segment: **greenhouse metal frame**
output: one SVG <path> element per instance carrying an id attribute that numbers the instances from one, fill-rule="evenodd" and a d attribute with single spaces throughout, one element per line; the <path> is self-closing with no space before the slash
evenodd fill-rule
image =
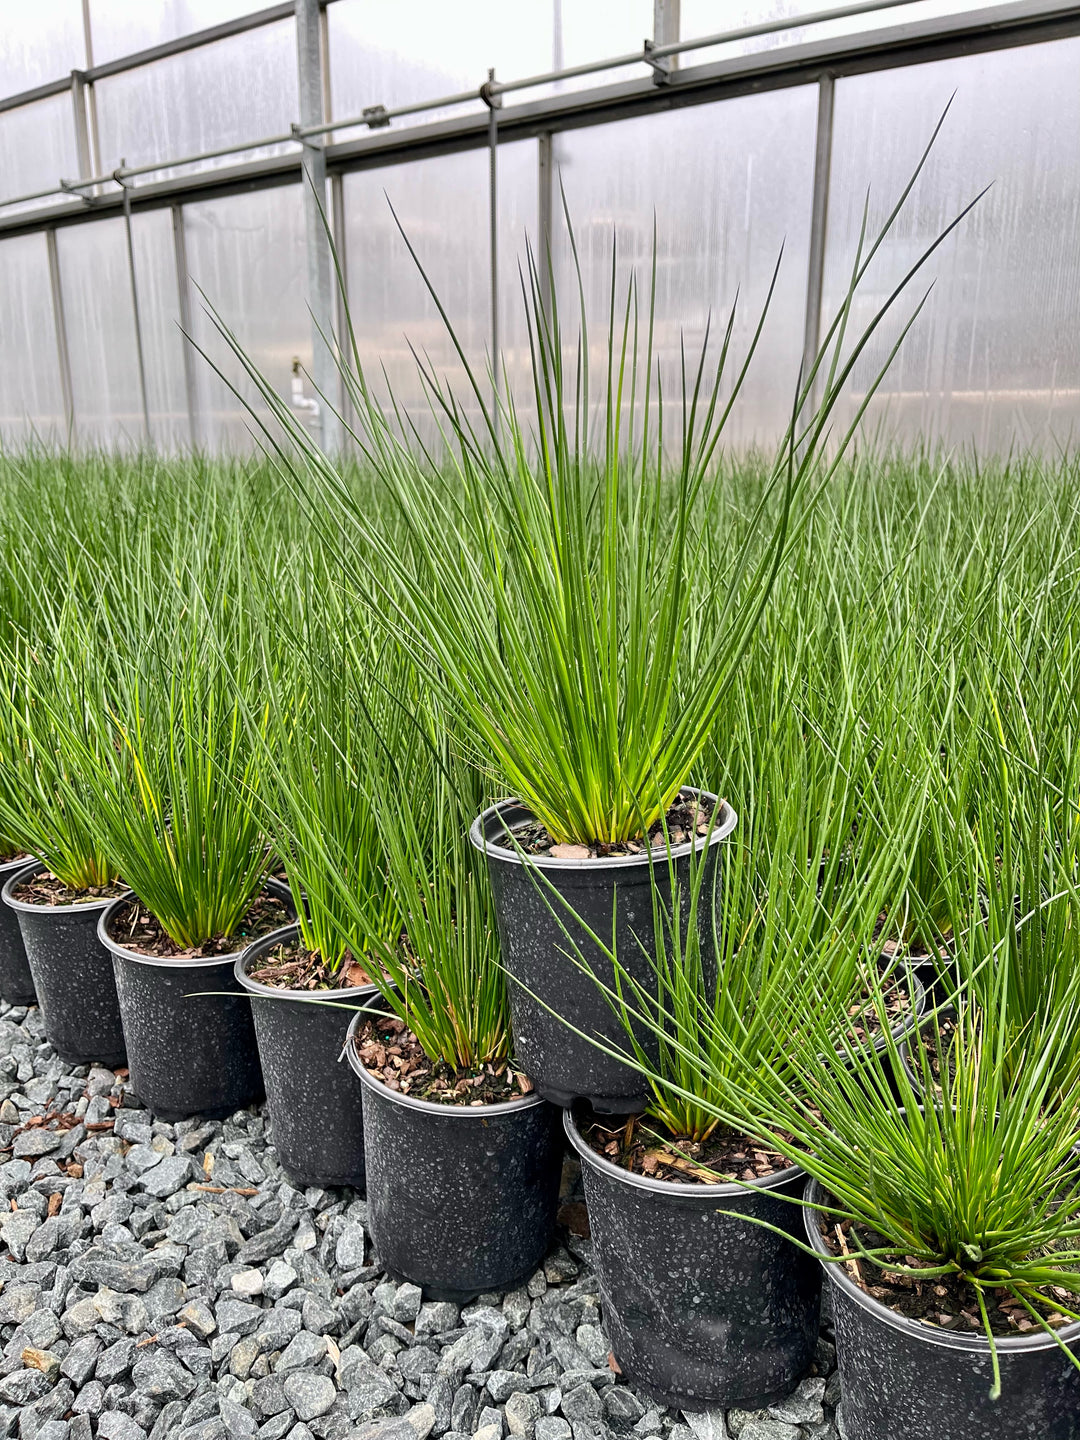
<path id="1" fill-rule="evenodd" d="M 153 441 L 131 216 L 153 209 L 171 211 L 180 325 L 191 336 L 193 297 L 185 244 L 184 206 L 192 203 L 303 182 L 308 302 L 312 319 L 312 383 L 339 406 L 344 402 L 326 338 L 344 322 L 327 229 L 340 255 L 346 254 L 342 177 L 357 171 L 478 149 L 489 151 L 490 354 L 499 354 L 498 146 L 524 139 L 537 140 L 536 202 L 538 245 L 549 246 L 558 200 L 552 139 L 563 132 L 794 86 L 816 86 L 817 108 L 802 355 L 806 365 L 817 348 L 821 328 L 827 219 L 830 204 L 835 84 L 843 78 L 1080 36 L 1080 4 L 1056 0 L 1010 0 L 968 12 L 912 21 L 903 13 L 915 0 L 865 0 L 709 35 L 680 38 L 679 0 L 654 0 L 654 35 L 637 51 L 522 78 L 503 79 L 490 70 L 474 89 L 394 108 L 374 96 L 360 114 L 339 118 L 329 113 L 329 9 L 337 0 L 290 0 L 86 69 L 0 100 L 0 115 L 70 92 L 79 171 L 50 186 L 18 196 L 0 196 L 0 245 L 11 237 L 45 233 L 58 360 L 69 438 L 75 425 L 72 365 L 56 235 L 64 228 L 124 217 L 144 438 Z M 288 131 L 187 155 L 101 171 L 94 90 L 99 81 L 295 17 L 300 114 Z M 896 14 L 886 27 L 828 38 L 806 37 L 781 46 L 686 66 L 679 63 L 686 53 L 890 9 Z M 644 62 L 651 75 L 530 98 L 528 92 Z M 191 342 L 182 345 L 190 441 L 199 438 L 198 357 Z M 160 172 L 283 144 L 290 151 L 154 180 Z M 479 101 L 486 108 L 399 129 L 395 121 Z M 335 448 L 341 441 L 333 409 L 324 406 L 314 423 L 324 444 Z M 90 50 L 89 11 L 84 2 L 87 46 Z"/>

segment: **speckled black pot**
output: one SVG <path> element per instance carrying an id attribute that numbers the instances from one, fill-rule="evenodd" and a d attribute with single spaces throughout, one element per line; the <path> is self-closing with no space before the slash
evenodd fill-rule
<path id="1" fill-rule="evenodd" d="M 98 918 L 111 902 L 105 899 L 66 906 L 31 905 L 13 898 L 14 887 L 45 869 L 43 864 L 35 863 L 24 867 L 6 879 L 1 899 L 16 913 L 47 1038 L 62 1059 L 73 1065 L 99 1063 L 113 1069 L 126 1064 L 126 1050 L 110 956 L 97 937 Z"/>
<path id="2" fill-rule="evenodd" d="M 369 1225 L 374 1245 L 383 1268 L 422 1287 L 428 1298 L 463 1303 L 486 1291 L 510 1289 L 526 1280 L 537 1268 L 550 1244 L 558 1198 L 562 1151 L 558 1111 L 534 1094 L 506 1103 L 481 1107 L 444 1106 L 395 1093 L 365 1070 L 352 1040 L 363 1016 L 357 1013 L 349 1027 L 346 1055 L 362 1086 Z"/>
<path id="3" fill-rule="evenodd" d="M 316 994 L 293 992 L 261 984 L 247 973 L 260 956 L 277 946 L 294 944 L 298 931 L 294 924 L 274 932 L 251 945 L 235 962 L 235 977 L 250 998 L 272 1127 L 272 1140 L 283 1169 L 294 1187 L 347 1185 L 362 1192 L 365 1187 L 364 1143 L 361 1082 L 341 1056 L 352 1012 L 340 1006 L 358 1006 L 373 997 L 373 986 L 354 987 Z"/>
<path id="4" fill-rule="evenodd" d="M 604 1052 L 583 1036 L 596 1035 L 610 1046 L 624 1047 L 627 1039 L 620 1019 L 601 989 L 571 956 L 564 925 L 595 975 L 610 986 L 614 969 L 585 928 L 609 942 L 615 921 L 615 948 L 623 968 L 648 987 L 654 983 L 650 956 L 654 948 L 653 884 L 666 905 L 671 904 L 671 871 L 666 852 L 652 864 L 648 854 L 579 861 L 520 856 L 506 841 L 506 831 L 534 818 L 518 801 L 504 801 L 483 812 L 471 826 L 470 839 L 486 856 L 495 898 L 503 959 L 512 982 L 509 988 L 515 1049 L 519 1062 L 544 1097 L 564 1108 L 581 1098 L 604 1113 L 633 1113 L 644 1108 L 647 1090 L 639 1072 Z M 709 846 L 709 872 L 703 878 L 703 897 L 709 895 L 720 842 L 735 828 L 737 816 L 723 801 L 721 819 L 711 835 L 672 848 L 676 876 L 681 886 L 684 927 L 689 909 L 688 883 L 692 853 Z M 702 904 L 699 921 L 703 943 L 712 944 L 708 907 Z M 642 1026 L 637 1036 L 647 1053 L 655 1051 L 655 1038 Z M 574 1034 L 558 1017 L 562 1016 L 584 1034 Z M 708 792 L 692 792 L 715 802 Z"/>
<path id="5" fill-rule="evenodd" d="M 800 1208 L 777 1195 L 799 1196 L 806 1176 L 795 1166 L 753 1186 L 680 1184 L 634 1175 L 602 1158 L 583 1139 L 571 1111 L 564 1113 L 565 1132 L 580 1158 L 606 1331 L 623 1374 L 658 1403 L 687 1412 L 723 1407 L 760 1408 L 790 1393 L 812 1359 L 818 1333 L 821 1277 L 812 1258 L 764 1227 L 718 1213 L 723 1208 L 759 1218 L 794 1235 L 799 1225 Z"/>
<path id="6" fill-rule="evenodd" d="M 982 1440 L 998 1435 L 1013 1440 L 1075 1440 L 1080 1434 L 1080 1374 L 1046 1333 L 1002 1338 L 996 1342 L 1002 1380 L 1002 1397 L 991 1401 L 992 1368 L 989 1344 L 983 1336 L 938 1330 L 897 1315 L 858 1287 L 839 1264 L 823 1264 L 831 1288 L 844 1432 L 848 1440 Z M 803 1211 L 808 1242 L 820 1253 L 826 1254 L 814 1210 Z M 1080 1345 L 1080 1323 L 1059 1329 L 1058 1336 L 1075 1353 Z M 806 1186 L 806 1201 L 819 1204 L 823 1193 L 812 1180 Z"/>
<path id="7" fill-rule="evenodd" d="M 37 1003 L 34 985 L 27 958 L 17 915 L 13 908 L 0 903 L 0 997 L 9 1004 L 17 1006 L 29 1006 Z M 17 859 L 0 864 L 0 888 L 7 880 L 26 868 L 29 862 L 25 855 Z"/>
<path id="8" fill-rule="evenodd" d="M 123 901 L 118 899 L 101 914 L 98 931 L 100 941 L 112 957 L 129 1062 L 131 1088 L 157 1117 L 167 1121 L 194 1116 L 221 1119 L 262 1099 L 264 1091 L 250 1004 L 233 971 L 239 951 L 213 959 L 163 959 L 140 954 L 118 943 L 109 933 L 110 922 Z"/>

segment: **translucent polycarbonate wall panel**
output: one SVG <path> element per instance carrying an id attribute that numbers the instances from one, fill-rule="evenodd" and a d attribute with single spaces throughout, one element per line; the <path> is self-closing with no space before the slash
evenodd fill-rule
<path id="1" fill-rule="evenodd" d="M 158 447 L 170 451 L 190 445 L 192 439 L 187 406 L 183 352 L 184 339 L 180 327 L 180 313 L 172 219 L 170 210 L 155 210 L 133 215 L 133 242 L 152 437 Z"/>
<path id="2" fill-rule="evenodd" d="M 834 40 L 845 36 L 913 25 L 920 21 L 941 19 L 976 10 L 988 10 L 1006 0 L 908 0 L 883 8 L 815 24 L 799 24 L 799 20 L 835 7 L 826 0 L 680 0 L 680 36 L 684 40 L 731 31 L 773 20 L 790 19 L 790 26 L 781 31 L 683 53 L 678 62 L 681 66 L 695 65 L 732 56 L 785 47 L 813 40 Z"/>
<path id="3" fill-rule="evenodd" d="M 390 108 L 478 88 L 493 67 L 499 80 L 513 80 L 638 50 L 652 31 L 652 0 L 592 0 L 587 4 L 553 0 L 535 0 L 529 5 L 510 6 L 502 0 L 461 0 L 450 6 L 443 0 L 401 0 L 390 6 L 374 0 L 337 0 L 328 10 L 333 114 L 336 118 L 353 117 L 375 103 Z M 650 73 L 644 65 L 590 75 L 508 96 L 506 103 Z M 480 100 L 465 105 L 394 120 L 394 126 L 428 123 L 445 115 L 484 111 Z"/>
<path id="4" fill-rule="evenodd" d="M 839 81 L 837 86 L 825 291 L 825 319 L 835 312 L 851 264 L 869 186 L 871 227 L 880 224 L 907 181 L 939 115 L 956 94 L 923 176 L 869 272 L 857 318 L 864 321 L 921 252 L 984 185 L 992 187 L 930 262 L 903 311 L 907 312 L 932 279 L 937 283 L 871 408 L 870 418 L 889 437 L 974 444 L 983 452 L 1074 437 L 1080 427 L 1080 160 L 1080 41 L 1075 39 Z M 885 359 L 899 321 L 888 326 L 854 376 L 849 411 Z"/>
<path id="5" fill-rule="evenodd" d="M 528 285 L 528 251 L 530 247 L 536 264 L 540 262 L 537 223 L 538 197 L 538 143 L 530 140 L 498 146 L 498 198 L 499 344 L 501 369 L 524 419 L 535 409 L 531 377 L 529 342 L 522 284 Z"/>
<path id="6" fill-rule="evenodd" d="M 585 129 L 556 137 L 555 154 L 575 234 L 585 292 L 594 401 L 605 370 L 613 235 L 620 260 L 620 296 L 632 267 L 641 288 L 641 329 L 644 336 L 655 221 L 657 241 L 655 339 L 668 397 L 678 389 L 680 347 L 684 339 L 689 355 L 699 349 L 710 324 L 714 352 L 738 293 L 732 344 L 732 375 L 751 343 L 782 246 L 783 256 L 776 288 L 751 371 L 729 423 L 728 438 L 743 444 L 767 443 L 782 433 L 789 417 L 803 345 L 817 98 L 814 87 L 801 87 Z M 576 294 L 570 249 L 560 215 L 555 226 L 557 278 L 569 343 L 576 343 Z"/>
<path id="7" fill-rule="evenodd" d="M 0 98 L 15 94 L 59 78 L 87 65 L 85 49 L 81 0 L 49 0 L 45 6 L 21 3 L 17 0 L 4 0 L 0 13 Z"/>
<path id="8" fill-rule="evenodd" d="M 291 393 L 291 368 L 294 357 L 311 367 L 311 321 L 306 302 L 306 269 L 301 189 L 294 185 L 189 205 L 183 209 L 189 274 L 277 392 L 288 401 Z M 196 358 L 200 441 L 209 448 L 250 449 L 255 422 L 202 356 Z M 192 290 L 193 328 L 199 344 L 238 386 L 247 401 L 262 408 L 254 388 L 209 319 L 198 291 Z"/>
<path id="9" fill-rule="evenodd" d="M 94 63 L 101 64 L 264 8 L 265 0 L 151 0 L 135 5 L 131 0 L 90 0 L 90 9 Z"/>
<path id="10" fill-rule="evenodd" d="M 336 118 L 350 117 L 377 103 L 389 108 L 478 88 L 493 66 L 500 78 L 514 78 L 547 70 L 551 64 L 553 37 L 553 0 L 536 0 L 528 5 L 509 5 L 503 0 L 460 0 L 452 5 L 443 0 L 397 0 L 393 5 L 374 0 L 338 0 L 327 10 L 333 114 Z M 445 114 L 459 115 L 487 108 L 478 99 L 469 105 L 393 121 L 395 128 L 412 123 L 426 123 Z"/>
<path id="11" fill-rule="evenodd" d="M 56 233 L 71 368 L 76 438 L 81 446 L 110 446 L 134 449 L 146 442 L 138 369 L 135 328 L 124 220 L 115 218 L 63 228 Z"/>
<path id="12" fill-rule="evenodd" d="M 46 441 L 63 441 L 67 436 L 50 284 L 46 235 L 33 234 L 0 240 L 0 310 L 5 358 L 0 368 L 0 436 L 6 444 L 21 445 L 36 437 Z"/>
<path id="13" fill-rule="evenodd" d="M 443 321 L 392 215 L 391 205 L 441 301 L 471 366 L 483 375 L 491 348 L 490 308 L 488 151 L 467 152 L 347 175 L 344 182 L 349 298 L 362 364 L 377 392 L 386 394 L 382 371 L 397 402 L 426 426 L 428 409 L 413 350 L 426 359 L 437 375 L 448 381 L 471 410 L 464 374 Z"/>
<path id="14" fill-rule="evenodd" d="M 239 144 L 287 132 L 298 115 L 296 42 L 293 20 L 285 20 L 97 82 L 95 89 L 102 165 L 109 170 L 124 161 L 133 166 L 168 160 L 234 143 Z M 199 163 L 198 169 L 237 163 L 238 159 L 277 153 L 286 146 L 265 146 Z M 163 167 L 157 178 L 178 172 Z"/>
<path id="15" fill-rule="evenodd" d="M 62 94 L 0 113 L 0 200 L 44 190 L 57 185 L 60 178 L 71 179 L 78 177 L 71 94 Z M 55 206 L 62 198 L 56 195 L 17 207 L 5 207 L 0 214 L 5 217 L 45 205 Z"/>

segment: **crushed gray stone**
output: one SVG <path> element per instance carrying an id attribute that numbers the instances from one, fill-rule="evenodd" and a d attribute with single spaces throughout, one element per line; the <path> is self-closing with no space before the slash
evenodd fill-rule
<path id="1" fill-rule="evenodd" d="M 140 1105 L 126 1078 L 102 1067 L 69 1067 L 46 1045 L 39 1012 L 0 1005 L 0 1436 L 28 1440 L 654 1440 L 838 1440 L 835 1349 L 828 1331 L 819 1340 L 815 1365 L 790 1396 L 764 1409 L 681 1415 L 658 1406 L 614 1372 L 587 1241 L 564 1232 L 538 1271 L 518 1288 L 464 1305 L 427 1298 L 415 1284 L 386 1277 L 372 1251 L 365 1200 L 349 1190 L 294 1189 L 281 1169 L 264 1109 L 243 1110 L 222 1121 L 159 1122 Z M 72 1114 L 67 1128 L 25 1123 L 54 1110 Z M 567 1165 L 571 1199 L 581 1199 L 576 1166 Z"/>

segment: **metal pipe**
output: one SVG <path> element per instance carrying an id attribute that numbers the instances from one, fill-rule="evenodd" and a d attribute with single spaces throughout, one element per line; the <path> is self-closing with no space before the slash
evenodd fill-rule
<path id="1" fill-rule="evenodd" d="M 55 229 L 50 227 L 46 231 L 46 241 L 50 284 L 61 386 L 62 398 L 66 418 L 68 446 L 73 442 L 75 427 L 75 415 L 71 365 Z"/>
<path id="2" fill-rule="evenodd" d="M 499 277 L 498 254 L 498 109 L 501 102 L 491 91 L 495 81 L 495 69 L 488 69 L 488 89 L 485 95 L 489 108 L 488 148 L 489 152 L 489 253 L 490 275 L 491 343 L 493 421 L 497 429 L 499 424 L 500 368 L 499 339 Z"/>
<path id="3" fill-rule="evenodd" d="M 444 97 L 421 101 L 389 109 L 380 105 L 370 107 L 358 116 L 334 120 L 316 125 L 296 127 L 292 136 L 307 138 L 326 134 L 335 130 L 367 126 L 380 129 L 394 119 L 413 114 L 475 102 L 484 98 L 482 87 Z"/>
<path id="4" fill-rule="evenodd" d="M 153 444 L 151 428 L 140 309 L 138 293 L 129 188 L 124 186 L 124 214 L 130 284 L 135 334 L 136 352 L 143 417 L 145 438 L 148 448 Z"/>
<path id="5" fill-rule="evenodd" d="M 339 423 L 331 405 L 341 381 L 331 347 L 334 330 L 332 267 L 328 232 L 327 175 L 324 148 L 309 138 L 304 141 L 302 152 L 308 303 L 311 315 L 312 341 L 312 380 L 322 399 L 317 422 L 323 449 L 331 453 L 340 447 Z M 320 25 L 319 0 L 295 0 L 299 94 L 302 125 L 318 124 L 323 120 L 324 87 Z"/>
<path id="6" fill-rule="evenodd" d="M 672 56 L 702 47 L 710 47 L 845 18 L 855 17 L 865 13 L 886 10 L 918 2 L 918 0 L 857 0 L 857 2 L 834 7 L 828 10 L 796 16 L 791 15 L 753 24 L 728 31 L 657 45 L 652 52 L 655 57 Z"/>
<path id="7" fill-rule="evenodd" d="M 174 204 L 171 208 L 180 325 L 190 443 L 195 448 L 199 441 L 198 406 L 190 283 L 187 261 L 183 211 L 182 205 Z"/>
<path id="8" fill-rule="evenodd" d="M 806 307 L 802 369 L 804 380 L 810 375 L 820 345 L 820 325 L 823 295 L 834 111 L 835 83 L 832 77 L 825 75 L 819 81 L 818 105 L 808 268 Z"/>

